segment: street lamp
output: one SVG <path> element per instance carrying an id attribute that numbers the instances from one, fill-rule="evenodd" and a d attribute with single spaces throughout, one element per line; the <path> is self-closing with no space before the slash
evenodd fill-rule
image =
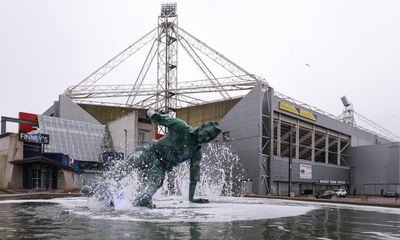
<path id="1" fill-rule="evenodd" d="M 124 158 L 128 157 L 127 156 L 127 129 L 124 129 L 124 137 L 125 141 L 124 152 Z"/>

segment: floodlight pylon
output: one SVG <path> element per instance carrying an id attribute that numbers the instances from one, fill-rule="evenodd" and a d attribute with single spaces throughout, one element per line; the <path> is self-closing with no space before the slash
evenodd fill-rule
<path id="1" fill-rule="evenodd" d="M 81 82 L 66 89 L 65 94 L 78 103 L 85 103 L 143 108 L 151 107 L 170 114 L 174 117 L 176 109 L 203 103 L 231 99 L 234 92 L 244 94 L 258 84 L 269 85 L 266 81 L 248 72 L 194 36 L 178 26 L 177 4 L 161 4 L 161 12 L 158 18 L 158 26 L 95 71 Z M 99 84 L 101 79 L 120 64 L 152 42 L 151 47 L 137 76 L 134 84 L 119 84 L 115 85 Z M 183 49 L 198 67 L 206 78 L 201 80 L 178 82 L 178 47 L 182 47 Z M 157 82 L 153 84 L 143 84 L 150 68 L 157 58 Z M 216 74 L 209 64 L 209 60 L 224 71 L 227 75 Z M 219 93 L 220 99 L 204 97 L 206 93 Z M 204 58 L 208 58 L 208 63 Z"/>

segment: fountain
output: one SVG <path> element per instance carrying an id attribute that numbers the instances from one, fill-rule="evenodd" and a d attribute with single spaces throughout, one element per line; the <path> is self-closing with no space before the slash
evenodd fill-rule
<path id="1" fill-rule="evenodd" d="M 36 239 L 169 239 L 328 239 L 363 239 L 372 237 L 378 239 L 399 239 L 399 209 L 300 202 L 275 199 L 249 198 L 240 197 L 241 191 L 240 180 L 246 177 L 237 155 L 226 145 L 210 143 L 204 148 L 201 164 L 201 179 L 196 194 L 211 199 L 209 204 L 195 204 L 187 200 L 189 165 L 181 164 L 170 174 L 154 197 L 155 209 L 133 206 L 132 202 L 139 187 L 135 170 L 126 176 L 119 166 L 114 166 L 106 175 L 105 187 L 114 191 L 100 193 L 90 198 L 82 197 L 32 200 L 31 199 L 0 201 L 0 239 L 19 239 L 23 238 Z M 109 198 L 109 193 L 114 200 L 115 206 L 111 208 L 103 204 L 105 199 Z M 374 219 L 374 224 L 369 220 Z"/>
<path id="2" fill-rule="evenodd" d="M 243 195 L 243 188 L 241 185 L 241 180 L 246 178 L 244 169 L 243 169 L 239 160 L 239 156 L 232 151 L 230 147 L 224 144 L 208 143 L 202 155 L 200 169 L 200 181 L 196 190 L 196 195 L 213 200 L 221 196 L 239 196 Z M 98 202 L 96 208 L 100 205 L 107 206 L 111 199 L 117 208 L 126 208 L 133 203 L 141 189 L 141 181 L 139 180 L 138 173 L 135 169 L 126 166 L 130 166 L 125 158 L 113 166 L 104 174 L 104 179 L 97 187 L 95 194 L 89 198 L 92 204 Z M 187 199 L 187 194 L 189 190 L 189 163 L 186 162 L 179 165 L 170 172 L 167 176 L 162 187 L 155 193 L 155 199 L 159 199 L 167 197 L 181 198 L 183 200 Z"/>

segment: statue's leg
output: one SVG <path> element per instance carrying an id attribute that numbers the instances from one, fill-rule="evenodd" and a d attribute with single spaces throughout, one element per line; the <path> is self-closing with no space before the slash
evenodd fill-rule
<path id="1" fill-rule="evenodd" d="M 127 159 L 116 161 L 115 164 L 110 167 L 103 177 L 103 180 L 98 181 L 95 183 L 90 185 L 86 185 L 81 188 L 81 192 L 83 196 L 96 198 L 98 201 L 103 202 L 109 206 L 113 206 L 113 199 L 114 195 L 118 195 L 119 189 L 119 181 L 130 174 L 135 170 L 134 169 L 139 167 L 141 163 L 140 158 L 142 151 L 135 151 L 128 156 Z"/>
<path id="2" fill-rule="evenodd" d="M 139 206 L 143 206 L 151 208 L 154 208 L 155 206 L 152 201 L 153 196 L 160 187 L 162 187 L 165 176 L 165 172 L 164 168 L 160 162 L 158 161 L 160 160 L 155 160 L 155 164 L 149 169 L 148 170 L 143 172 L 141 178 L 142 179 L 141 186 L 142 184 L 141 189 L 136 199 L 135 203 Z"/>
<path id="3" fill-rule="evenodd" d="M 127 176 L 133 172 L 133 171 L 141 166 L 141 159 L 142 150 L 137 150 L 139 151 L 135 151 L 127 156 L 127 158 L 122 160 L 116 161 L 116 162 L 109 170 L 106 176 L 111 179 L 114 179 L 115 181 L 119 181 Z"/>
<path id="4" fill-rule="evenodd" d="M 113 195 L 111 190 L 112 186 L 111 182 L 107 181 L 108 180 L 104 180 L 90 186 L 87 185 L 82 187 L 81 190 L 83 196 L 88 197 L 92 197 L 96 199 L 98 201 L 103 203 L 107 206 L 113 206 Z"/>

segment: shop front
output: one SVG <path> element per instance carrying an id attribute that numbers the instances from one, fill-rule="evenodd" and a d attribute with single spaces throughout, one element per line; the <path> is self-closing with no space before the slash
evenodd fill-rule
<path id="1" fill-rule="evenodd" d="M 22 183 L 17 185 L 21 186 L 25 189 L 31 189 L 35 191 L 42 191 L 59 189 L 60 190 L 69 191 L 80 188 L 79 187 L 77 170 L 73 168 L 60 163 L 54 160 L 41 156 L 29 158 L 11 161 L 10 163 L 19 167 L 15 169 L 18 169 L 23 172 L 20 174 L 16 174 L 13 176 L 20 176 L 20 179 L 15 179 L 15 181 Z"/>

